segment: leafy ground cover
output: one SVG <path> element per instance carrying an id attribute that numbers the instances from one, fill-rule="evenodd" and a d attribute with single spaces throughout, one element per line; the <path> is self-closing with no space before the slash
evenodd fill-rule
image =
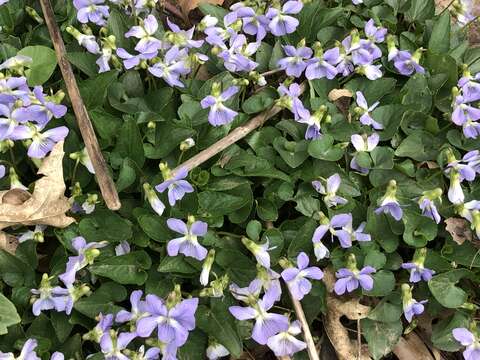
<path id="1" fill-rule="evenodd" d="M 0 359 L 128 359 L 307 358 L 372 359 L 453 358 L 480 359 L 480 336 L 477 327 L 480 238 L 480 49 L 468 43 L 468 31 L 475 22 L 471 1 L 454 0 L 438 11 L 433 0 L 345 0 L 210 2 L 159 2 L 155 0 L 61 0 L 51 1 L 84 102 L 123 206 L 114 212 L 105 205 L 65 87 L 40 4 L 29 0 L 0 0 L 0 186 L 0 312 Z"/>

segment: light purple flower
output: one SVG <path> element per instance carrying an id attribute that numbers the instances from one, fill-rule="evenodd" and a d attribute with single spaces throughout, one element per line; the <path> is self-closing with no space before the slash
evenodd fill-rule
<path id="1" fill-rule="evenodd" d="M 280 59 L 277 63 L 281 70 L 285 70 L 288 76 L 300 77 L 306 68 L 308 63 L 308 59 L 310 59 L 313 53 L 312 49 L 304 46 L 297 48 L 291 45 L 287 45 L 282 47 L 287 57 Z"/>
<path id="2" fill-rule="evenodd" d="M 370 19 L 365 25 L 365 34 L 367 35 L 368 39 L 372 41 L 372 42 L 381 43 L 385 41 L 385 37 L 387 33 L 387 29 L 385 28 L 380 27 L 376 27 L 373 19 Z"/>
<path id="3" fill-rule="evenodd" d="M 304 296 L 308 294 L 311 290 L 312 286 L 311 282 L 307 279 L 321 280 L 323 277 L 323 272 L 317 267 L 308 267 L 309 263 L 308 255 L 302 252 L 297 256 L 297 264 L 298 268 L 294 267 L 288 268 L 282 271 L 281 275 L 283 279 L 287 284 L 291 293 L 293 298 L 297 300 L 302 300 Z"/>
<path id="4" fill-rule="evenodd" d="M 115 247 L 115 255 L 118 256 L 124 255 L 130 253 L 131 250 L 130 245 L 126 240 L 122 241 Z"/>
<path id="5" fill-rule="evenodd" d="M 352 0 L 352 2 L 354 5 L 358 5 L 363 4 L 363 0 Z"/>
<path id="6" fill-rule="evenodd" d="M 312 181 L 312 185 L 319 194 L 325 195 L 323 200 L 328 208 L 335 207 L 338 205 L 343 205 L 347 203 L 347 199 L 341 197 L 336 194 L 339 188 L 341 183 L 341 179 L 339 174 L 334 174 L 328 178 L 326 182 L 326 188 L 321 181 Z"/>
<path id="7" fill-rule="evenodd" d="M 335 65 L 339 64 L 342 60 L 340 54 L 340 50 L 337 46 L 333 48 L 328 50 L 322 55 L 317 55 L 309 61 L 305 73 L 306 78 L 309 80 L 317 79 L 326 78 L 330 80 L 334 78 L 338 74 L 338 70 Z"/>
<path id="8" fill-rule="evenodd" d="M 6 105 L 10 103 L 14 103 L 17 99 L 23 101 L 24 105 L 30 105 L 29 93 L 30 93 L 25 77 L 12 77 L 14 76 L 0 79 L 0 103 Z"/>
<path id="9" fill-rule="evenodd" d="M 279 301 L 281 297 L 282 292 L 281 285 L 279 280 L 281 276 L 276 272 L 270 269 L 261 266 L 257 266 L 257 280 L 261 281 L 261 284 L 266 294 L 273 297 L 275 301 Z"/>
<path id="10" fill-rule="evenodd" d="M 206 355 L 209 360 L 216 360 L 227 356 L 231 353 L 222 345 L 218 343 L 210 343 L 206 350 Z"/>
<path id="11" fill-rule="evenodd" d="M 19 123 L 23 123 L 29 120 L 33 116 L 28 108 L 14 108 L 13 102 L 7 105 L 0 104 L 0 141 L 2 140 L 9 139 Z"/>
<path id="12" fill-rule="evenodd" d="M 151 54 L 152 53 L 156 54 L 159 49 L 162 48 L 162 42 L 154 36 L 158 28 L 158 23 L 156 19 L 153 15 L 149 15 L 144 19 L 143 24 L 137 26 L 133 26 L 125 35 L 126 38 L 133 37 L 140 39 L 136 46 L 135 45 L 135 50 L 143 54 L 147 53 Z"/>
<path id="13" fill-rule="evenodd" d="M 173 218 L 167 219 L 167 225 L 171 230 L 184 235 L 184 236 L 169 241 L 167 245 L 167 251 L 170 256 L 177 256 L 179 252 L 186 256 L 194 258 L 201 261 L 206 257 L 208 252 L 198 241 L 198 236 L 205 236 L 208 227 L 207 223 L 200 221 L 195 221 L 191 222 L 190 219 L 188 225 L 181 220 Z"/>
<path id="14" fill-rule="evenodd" d="M 267 342 L 268 347 L 272 350 L 277 357 L 290 356 L 307 348 L 306 343 L 300 340 L 295 337 L 301 334 L 301 323 L 297 320 L 292 322 L 287 330 L 280 333 L 269 338 Z"/>
<path id="15" fill-rule="evenodd" d="M 100 343 L 100 347 L 105 359 L 108 360 L 129 360 L 131 359 L 121 352 L 125 350 L 129 343 L 136 337 L 135 333 L 124 332 L 119 334 L 115 331 L 111 331 L 105 333 L 101 338 Z"/>
<path id="16" fill-rule="evenodd" d="M 349 220 L 341 226 L 335 229 L 332 233 L 334 235 L 339 239 L 340 244 L 342 248 L 350 248 L 353 241 L 359 241 L 364 242 L 371 241 L 371 236 L 368 234 L 363 232 L 366 226 L 366 222 L 362 222 L 359 227 L 355 230 L 353 229 L 352 218 L 352 214 L 343 214 Z"/>
<path id="17" fill-rule="evenodd" d="M 76 251 L 78 255 L 69 257 L 68 261 L 66 265 L 66 272 L 60 275 L 59 274 L 59 278 L 67 286 L 74 283 L 76 273 L 80 270 L 88 265 L 88 264 L 93 262 L 93 259 L 99 255 L 99 251 L 97 249 L 107 246 L 109 244 L 106 242 L 91 242 L 87 243 L 84 237 L 79 236 L 72 239 L 72 246 Z"/>
<path id="18" fill-rule="evenodd" d="M 21 360 L 41 360 L 41 358 L 37 356 L 35 350 L 38 345 L 37 340 L 33 339 L 28 339 L 23 345 L 22 349 L 18 357 L 15 357 L 13 353 L 4 353 L 0 351 L 0 359 L 5 360 L 12 360 L 16 359 Z"/>
<path id="19" fill-rule="evenodd" d="M 267 238 L 265 243 L 261 244 L 258 244 L 249 239 L 243 236 L 241 240 L 246 247 L 254 256 L 259 264 L 264 267 L 268 269 L 270 268 L 270 254 L 267 252 L 273 248 L 269 248 L 269 239 Z"/>
<path id="20" fill-rule="evenodd" d="M 124 60 L 123 62 L 126 69 L 131 69 L 139 65 L 142 60 L 144 60 L 151 59 L 156 56 L 156 52 L 152 53 L 140 53 L 137 55 L 132 55 L 122 48 L 118 48 L 116 52 L 118 56 Z"/>
<path id="21" fill-rule="evenodd" d="M 107 24 L 105 19 L 109 17 L 109 7 L 106 5 L 104 5 L 104 0 L 73 0 L 73 4 L 77 10 L 77 18 L 79 22 L 84 23 L 92 22 L 100 26 L 104 26 Z"/>
<path id="22" fill-rule="evenodd" d="M 460 174 L 457 170 L 453 169 L 449 173 L 450 180 L 450 184 L 449 189 L 447 194 L 449 201 L 453 204 L 461 204 L 465 201 L 465 196 L 461 185 Z"/>
<path id="23" fill-rule="evenodd" d="M 395 180 L 390 180 L 385 195 L 381 198 L 381 202 L 379 207 L 374 211 L 377 215 L 382 213 L 386 214 L 390 214 L 394 219 L 398 221 L 402 219 L 403 215 L 403 211 L 396 197 L 397 185 Z"/>
<path id="24" fill-rule="evenodd" d="M 419 206 L 422 211 L 422 215 L 423 215 L 430 218 L 436 222 L 438 224 L 440 223 L 441 219 L 441 217 L 435 204 L 433 200 L 427 198 L 423 198 L 423 199 L 419 204 Z"/>
<path id="25" fill-rule="evenodd" d="M 62 126 L 50 129 L 42 133 L 40 132 L 41 128 L 31 123 L 27 125 L 18 125 L 9 137 L 13 140 L 33 139 L 27 151 L 28 156 L 32 158 L 44 158 L 53 148 L 58 142 L 64 140 L 70 130 L 66 127 Z"/>
<path id="26" fill-rule="evenodd" d="M 358 107 L 358 113 L 361 114 L 360 121 L 363 125 L 372 126 L 375 130 L 379 130 L 383 129 L 383 125 L 375 121 L 372 117 L 370 113 L 376 109 L 380 103 L 377 100 L 373 105 L 369 106 L 362 92 L 358 91 L 356 93 L 356 100 Z"/>
<path id="27" fill-rule="evenodd" d="M 470 76 L 464 76 L 458 81 L 458 85 L 461 89 L 464 102 L 474 102 L 480 100 L 480 83 L 475 80 L 480 80 L 480 76 L 478 74 L 474 77 Z"/>
<path id="28" fill-rule="evenodd" d="M 265 16 L 270 20 L 268 26 L 272 34 L 276 36 L 281 36 L 292 33 L 294 32 L 299 24 L 298 19 L 288 15 L 290 15 L 299 13 L 303 7 L 302 1 L 287 1 L 283 6 L 281 10 L 274 8 L 269 8 Z"/>
<path id="29" fill-rule="evenodd" d="M 37 104 L 34 104 L 29 107 L 28 110 L 31 114 L 32 120 L 38 123 L 43 128 L 53 117 L 57 119 L 61 118 L 65 115 L 67 111 L 67 107 L 63 105 L 54 103 L 54 102 L 47 100 L 43 92 L 43 86 L 35 86 L 33 92 L 37 101 Z"/>
<path id="30" fill-rule="evenodd" d="M 185 61 L 187 54 L 187 49 L 178 50 L 180 49 L 178 47 L 174 46 L 167 51 L 163 59 L 157 62 L 152 66 L 149 67 L 148 70 L 151 74 L 157 77 L 162 78 L 165 82 L 171 86 L 177 86 L 183 88 L 184 84 L 178 79 L 183 75 L 188 74 L 191 70 L 187 65 Z"/>
<path id="31" fill-rule="evenodd" d="M 452 330 L 453 337 L 463 346 L 467 348 L 463 352 L 463 356 L 465 360 L 476 360 L 480 359 L 480 344 L 476 336 L 472 332 L 465 328 L 456 328 Z"/>
<path id="32" fill-rule="evenodd" d="M 231 86 L 220 94 L 214 95 L 209 95 L 201 100 L 201 104 L 202 108 L 210 108 L 208 119 L 210 124 L 214 126 L 219 126 L 229 124 L 239 113 L 225 106 L 223 103 L 235 95 L 240 89 L 236 86 Z"/>
<path id="33" fill-rule="evenodd" d="M 176 201 L 180 200 L 188 193 L 192 193 L 194 190 L 192 186 L 188 181 L 184 180 L 188 174 L 188 170 L 185 168 L 183 168 L 176 172 L 176 173 L 173 177 L 165 179 L 165 181 L 155 186 L 155 188 L 159 193 L 163 193 L 164 191 L 168 189 L 168 194 L 169 204 L 174 207 Z"/>
<path id="34" fill-rule="evenodd" d="M 243 27 L 242 25 L 243 32 L 249 35 L 256 35 L 256 41 L 259 42 L 266 36 L 267 32 L 267 28 L 269 23 L 269 19 L 265 15 L 261 14 L 257 14 L 252 8 L 242 6 L 235 9 L 234 13 L 236 18 L 240 18 L 242 21 Z M 233 9 L 236 5 L 240 5 L 240 3 L 232 5 L 231 9 Z M 227 27 L 228 25 L 226 22 L 225 24 Z"/>
<path id="35" fill-rule="evenodd" d="M 316 256 L 317 260 L 319 260 L 329 256 L 329 251 L 327 247 L 321 241 L 325 235 L 329 231 L 331 234 L 332 240 L 333 242 L 333 235 L 335 235 L 337 231 L 336 229 L 341 229 L 346 226 L 352 221 L 351 214 L 338 214 L 333 216 L 330 221 L 323 213 L 320 221 L 320 225 L 316 229 L 312 237 L 312 241 L 314 245 L 314 252 Z"/>
<path id="36" fill-rule="evenodd" d="M 428 282 L 432 277 L 435 273 L 435 271 L 424 267 L 423 264 L 419 264 L 415 262 L 410 262 L 408 263 L 404 263 L 400 266 L 404 269 L 409 270 L 410 274 L 410 278 L 409 281 L 413 283 L 416 283 L 422 281 L 420 280 L 426 281 Z"/>
<path id="37" fill-rule="evenodd" d="M 252 298 L 259 298 L 262 288 L 262 283 L 260 279 L 253 279 L 248 286 L 249 287 L 240 288 L 237 284 L 233 283 L 230 284 L 229 289 L 233 297 L 241 301 L 246 303 Z"/>
<path id="38" fill-rule="evenodd" d="M 376 272 L 374 268 L 370 266 L 366 266 L 359 271 L 354 271 L 344 268 L 339 269 L 336 273 L 337 280 L 334 286 L 334 290 L 337 295 L 342 295 L 346 292 L 352 292 L 360 286 L 363 290 L 369 291 L 373 289 L 373 278 L 369 275 Z"/>
<path id="39" fill-rule="evenodd" d="M 404 302 L 403 308 L 405 319 L 410 323 L 415 315 L 419 315 L 423 313 L 424 311 L 424 304 L 428 302 L 428 300 L 423 300 L 419 302 L 413 298 L 408 301 L 409 302 Z"/>
<path id="40" fill-rule="evenodd" d="M 378 144 L 380 139 L 378 133 L 373 133 L 365 139 L 365 137 L 358 134 L 351 135 L 351 142 L 357 152 L 370 152 L 374 150 Z M 350 162 L 350 167 L 355 170 L 363 174 L 369 174 L 369 168 L 364 168 L 358 165 L 355 155 Z"/>
<path id="41" fill-rule="evenodd" d="M 304 106 L 302 102 L 299 98 L 301 95 L 300 86 L 296 83 L 292 83 L 288 88 L 282 84 L 279 86 L 278 91 L 282 96 L 286 98 L 286 103 L 294 115 L 295 120 L 303 119 L 307 119 L 310 117 L 310 113 Z"/>
<path id="42" fill-rule="evenodd" d="M 48 275 L 44 274 L 40 284 L 39 289 L 31 289 L 31 293 L 39 297 L 35 301 L 32 306 L 32 312 L 35 316 L 39 316 L 42 311 L 55 309 L 55 311 L 60 312 L 66 311 L 68 315 L 71 310 L 70 305 L 67 310 L 67 305 L 69 305 L 70 299 L 69 293 L 67 289 L 64 289 L 58 286 L 54 287 L 51 287 Z"/>
<path id="43" fill-rule="evenodd" d="M 250 58 L 258 49 L 261 43 L 257 42 L 248 43 L 245 35 L 241 34 L 236 34 L 231 36 L 229 43 L 230 49 L 223 46 L 224 50 L 217 55 L 223 60 L 223 64 L 228 71 L 233 72 L 249 72 L 255 69 L 259 64 L 250 59 Z"/>
<path id="44" fill-rule="evenodd" d="M 201 47 L 204 41 L 202 40 L 193 40 L 194 30 L 195 32 L 195 27 L 193 27 L 188 30 L 183 30 L 177 25 L 173 23 L 167 18 L 167 23 L 170 29 L 174 33 L 170 37 L 167 33 L 167 39 L 171 41 L 175 45 L 180 47 L 191 48 L 197 48 Z"/>
<path id="45" fill-rule="evenodd" d="M 229 307 L 230 313 L 237 319 L 241 321 L 253 319 L 255 320 L 255 324 L 253 328 L 252 337 L 256 342 L 262 345 L 267 344 L 269 338 L 279 333 L 288 329 L 289 325 L 288 318 L 284 315 L 277 314 L 268 312 L 272 307 L 274 303 L 274 299 L 268 296 L 264 296 L 264 298 L 259 300 L 254 304 L 248 307 L 234 306 Z"/>
<path id="46" fill-rule="evenodd" d="M 167 344 L 172 343 L 177 347 L 182 346 L 187 340 L 189 332 L 195 328 L 195 315 L 198 305 L 198 298 L 192 298 L 183 300 L 172 308 L 168 308 L 162 299 L 154 295 L 150 294 L 146 296 L 146 311 L 151 315 L 139 319 L 136 324 L 137 334 L 142 337 L 149 337 L 154 330 L 157 329 L 157 335 L 159 340 Z"/>
<path id="47" fill-rule="evenodd" d="M 418 73 L 423 74 L 425 73 L 425 69 L 419 64 L 419 60 L 408 51 L 399 51 L 393 60 L 395 68 L 399 71 L 400 74 L 409 76 L 413 74 L 414 72 Z"/>
<path id="48" fill-rule="evenodd" d="M 131 311 L 121 310 L 116 314 L 115 321 L 118 323 L 122 323 L 130 321 L 135 321 L 142 317 L 145 313 L 145 302 L 141 300 L 143 293 L 141 290 L 135 290 L 130 294 Z"/>
<path id="49" fill-rule="evenodd" d="M 51 357 L 50 360 L 64 360 L 64 354 L 60 352 L 54 352 Z"/>

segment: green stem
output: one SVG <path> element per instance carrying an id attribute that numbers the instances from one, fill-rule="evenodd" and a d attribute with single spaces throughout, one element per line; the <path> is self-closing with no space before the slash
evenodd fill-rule
<path id="1" fill-rule="evenodd" d="M 242 238 L 242 235 L 235 234 L 230 232 L 222 231 L 217 231 L 216 234 L 218 235 L 227 236 L 231 237 Z"/>

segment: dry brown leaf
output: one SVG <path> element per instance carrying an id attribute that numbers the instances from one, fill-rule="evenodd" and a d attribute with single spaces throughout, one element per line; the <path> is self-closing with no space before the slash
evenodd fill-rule
<path id="1" fill-rule="evenodd" d="M 418 360 L 435 360 L 430 352 L 427 347 L 421 339 L 415 332 L 412 332 L 401 338 L 400 339 L 396 346 L 394 347 L 393 352 L 398 358 L 400 360 L 409 360 L 413 359 Z"/>
<path id="2" fill-rule="evenodd" d="M 203 4 L 222 5 L 224 1 L 225 0 L 177 0 L 176 2 L 177 4 L 181 9 L 184 14 L 187 14 L 192 10 L 196 8 L 201 4 Z"/>
<path id="3" fill-rule="evenodd" d="M 358 349 L 356 343 L 349 338 L 348 330 L 341 323 L 340 319 L 344 316 L 351 320 L 358 320 L 366 317 L 370 311 L 370 307 L 360 304 L 359 299 L 355 298 L 345 300 L 337 298 L 333 293 L 333 287 L 335 282 L 335 278 L 332 270 L 329 267 L 324 274 L 324 279 L 327 289 L 327 313 L 325 317 L 325 330 L 338 356 L 338 360 L 350 360 L 358 358 Z M 368 349 L 362 348 L 362 353 L 359 360 L 370 360 Z"/>
<path id="4" fill-rule="evenodd" d="M 465 219 L 457 218 L 449 218 L 445 220 L 446 225 L 446 229 L 451 235 L 453 239 L 457 244 L 462 245 L 466 241 L 473 241 L 473 234 L 470 228 L 469 224 Z"/>
<path id="5" fill-rule="evenodd" d="M 350 90 L 346 89 L 334 89 L 330 91 L 328 95 L 328 99 L 333 102 L 334 102 L 343 97 L 352 98 L 353 96 L 352 92 Z"/>
<path id="6" fill-rule="evenodd" d="M 58 142 L 52 150 L 49 156 L 45 158 L 37 173 L 44 176 L 36 181 L 33 193 L 31 194 L 23 190 L 16 189 L 0 192 L 0 230 L 10 226 L 21 224 L 24 225 L 35 225 L 40 224 L 58 227 L 66 227 L 76 220 L 64 214 L 70 209 L 70 204 L 64 194 L 66 188 L 63 177 L 63 169 L 62 162 L 64 154 L 63 149 L 63 142 Z"/>
<path id="7" fill-rule="evenodd" d="M 12 254 L 15 254 L 16 249 L 18 246 L 19 242 L 17 238 L 16 237 L 0 231 L 0 249 L 4 250 Z"/>

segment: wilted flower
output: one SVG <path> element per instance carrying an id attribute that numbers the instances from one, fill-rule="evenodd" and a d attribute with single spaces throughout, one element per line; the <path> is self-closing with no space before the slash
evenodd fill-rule
<path id="1" fill-rule="evenodd" d="M 301 335 L 301 325 L 299 321 L 293 321 L 287 330 L 279 333 L 269 338 L 267 342 L 268 347 L 272 350 L 277 357 L 287 356 L 291 356 L 294 354 L 303 350 L 307 347 L 305 342 L 298 340 L 295 336 Z"/>
<path id="2" fill-rule="evenodd" d="M 397 185 L 395 180 L 390 180 L 386 190 L 385 194 L 381 199 L 380 206 L 375 210 L 375 214 L 381 214 L 379 213 L 389 214 L 397 221 L 401 220 L 403 215 L 403 211 L 397 199 L 396 195 L 397 189 Z"/>
<path id="3" fill-rule="evenodd" d="M 402 284 L 402 298 L 404 315 L 407 321 L 411 322 L 414 316 L 422 314 L 424 311 L 424 304 L 429 301 L 425 300 L 419 302 L 412 297 L 412 288 L 407 284 Z"/>
<path id="4" fill-rule="evenodd" d="M 18 241 L 21 243 L 26 241 L 28 240 L 32 240 L 38 242 L 44 242 L 44 230 L 48 227 L 45 225 L 36 225 L 33 231 L 31 230 L 27 230 L 27 231 L 23 233 L 18 237 Z"/>
<path id="5" fill-rule="evenodd" d="M 206 258 L 203 264 L 202 265 L 202 269 L 200 277 L 200 282 L 203 286 L 207 286 L 209 282 L 209 277 L 210 273 L 215 257 L 215 249 L 211 249 L 208 253 Z"/>
<path id="6" fill-rule="evenodd" d="M 309 261 L 308 255 L 302 252 L 297 257 L 297 264 L 298 268 L 294 267 L 289 267 L 282 271 L 281 275 L 283 279 L 287 284 L 293 298 L 297 300 L 300 300 L 311 291 L 312 285 L 308 279 L 321 280 L 323 277 L 323 272 L 317 267 L 308 267 Z"/>
<path id="7" fill-rule="evenodd" d="M 80 151 L 78 151 L 70 154 L 69 157 L 73 160 L 80 163 L 86 167 L 86 168 L 91 174 L 95 174 L 95 170 L 92 163 L 87 151 L 85 147 Z"/>
<path id="8" fill-rule="evenodd" d="M 167 245 L 167 251 L 170 256 L 177 256 L 179 252 L 186 256 L 193 257 L 201 261 L 207 256 L 207 251 L 198 241 L 198 236 L 204 236 L 207 232 L 207 223 L 200 221 L 196 221 L 193 216 L 189 216 L 187 225 L 181 220 L 173 218 L 167 219 L 167 225 L 171 230 L 184 235 L 184 236 L 169 241 Z"/>
<path id="9" fill-rule="evenodd" d="M 346 292 L 352 292 L 360 286 L 363 290 L 369 291 L 373 289 L 373 279 L 370 274 L 377 272 L 372 266 L 366 266 L 359 271 L 356 264 L 355 254 L 350 254 L 348 258 L 347 264 L 347 268 L 343 268 L 339 269 L 336 273 L 337 280 L 334 286 L 334 290 L 337 295 L 342 295 Z"/>
<path id="10" fill-rule="evenodd" d="M 227 89 L 221 93 L 221 84 L 216 82 L 212 86 L 212 94 L 202 99 L 201 104 L 202 108 L 210 108 L 208 119 L 210 124 L 214 126 L 219 126 L 223 125 L 228 124 L 237 116 L 237 112 L 225 106 L 223 103 L 235 95 L 240 89 L 236 86 L 231 86 Z"/>
<path id="11" fill-rule="evenodd" d="M 464 202 L 465 196 L 462 187 L 461 188 L 460 174 L 457 170 L 453 169 L 451 170 L 449 174 L 450 178 L 450 186 L 448 192 L 448 197 L 449 201 L 453 204 L 460 204 Z"/>
<path id="12" fill-rule="evenodd" d="M 86 200 L 82 203 L 81 207 L 85 213 L 85 214 L 89 214 L 91 213 L 95 210 L 96 204 L 98 204 L 99 203 L 97 194 L 87 194 L 87 196 Z"/>

